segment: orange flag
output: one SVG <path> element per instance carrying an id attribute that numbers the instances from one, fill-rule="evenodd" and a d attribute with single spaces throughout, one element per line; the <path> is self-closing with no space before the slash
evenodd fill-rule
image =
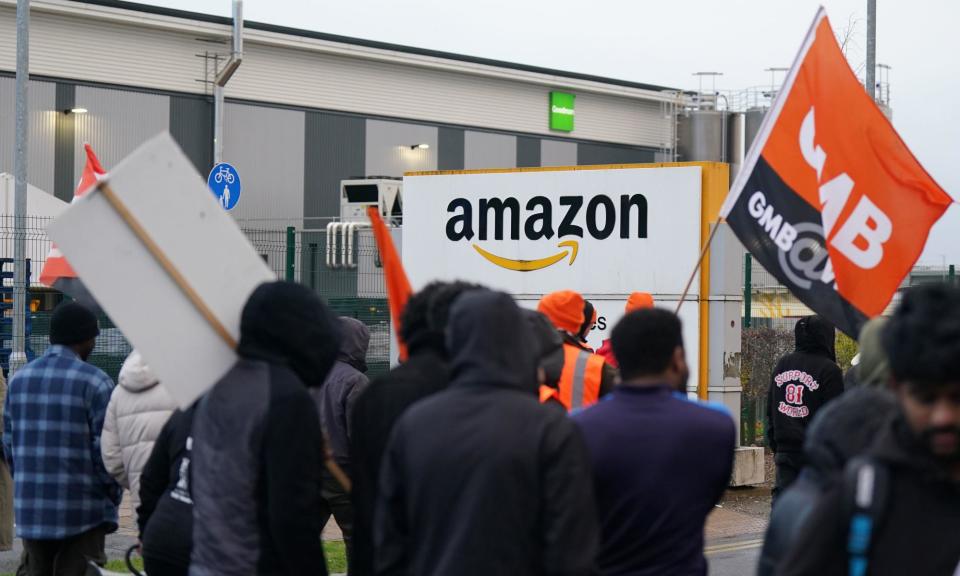
<path id="1" fill-rule="evenodd" d="M 76 274 L 55 244 L 51 248 L 40 275 L 40 283 L 53 288 L 58 281 L 63 280 L 76 279 Z M 84 147 L 87 158 L 81 177 L 74 196 L 73 201 L 81 197 L 96 184 L 99 179 L 107 173 L 104 169 L 89 144 L 85 142 Z"/>
<path id="2" fill-rule="evenodd" d="M 818 13 L 793 66 L 766 117 L 720 214 L 758 262 L 804 303 L 854 339 L 865 320 L 883 312 L 923 250 L 930 230 L 953 201 L 921 166 L 850 69 L 822 8 Z"/>
<path id="3" fill-rule="evenodd" d="M 388 229 L 380 216 L 377 206 L 370 206 L 367 210 L 378 248 L 384 272 L 388 301 L 397 339 L 399 346 L 399 357 L 402 362 L 407 356 L 407 348 L 400 335 L 401 322 L 400 317 L 412 293 L 411 287 L 399 256 L 394 245 Z"/>

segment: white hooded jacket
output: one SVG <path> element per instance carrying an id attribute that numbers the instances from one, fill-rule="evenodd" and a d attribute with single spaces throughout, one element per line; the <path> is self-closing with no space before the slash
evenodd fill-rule
<path id="1" fill-rule="evenodd" d="M 167 420 L 177 407 L 175 402 L 158 380 L 137 351 L 133 351 L 123 364 L 118 379 L 119 385 L 114 389 L 108 406 L 101 439 L 102 456 L 107 471 L 126 489 L 131 491 L 134 511 L 139 504 L 140 475 L 152 451 L 155 442 Z"/>

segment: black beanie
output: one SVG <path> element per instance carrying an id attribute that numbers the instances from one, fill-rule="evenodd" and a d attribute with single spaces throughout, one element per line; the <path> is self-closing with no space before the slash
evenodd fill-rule
<path id="1" fill-rule="evenodd" d="M 51 320 L 50 335 L 50 342 L 54 345 L 72 345 L 88 341 L 97 337 L 100 333 L 96 316 L 87 308 L 75 302 L 69 302 L 56 307 Z"/>

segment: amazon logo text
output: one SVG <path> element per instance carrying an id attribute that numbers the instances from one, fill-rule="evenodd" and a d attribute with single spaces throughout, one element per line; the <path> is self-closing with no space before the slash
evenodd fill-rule
<path id="1" fill-rule="evenodd" d="M 573 238 L 583 238 L 587 235 L 598 240 L 604 240 L 617 233 L 622 239 L 647 237 L 648 204 L 643 194 L 623 194 L 617 200 L 605 195 L 592 196 L 586 204 L 584 196 L 559 196 L 557 206 L 547 196 L 536 196 L 529 199 L 523 207 L 517 198 L 480 198 L 476 204 L 465 198 L 454 198 L 447 207 L 446 237 L 453 242 L 477 240 L 520 240 L 521 236 L 530 241 L 555 238 L 564 239 L 555 246 L 561 251 L 528 259 L 511 259 L 493 253 L 474 243 L 473 248 L 482 257 L 496 266 L 512 271 L 527 272 L 543 269 L 567 259 L 572 267 L 579 250 L 579 241 Z"/>
<path id="2" fill-rule="evenodd" d="M 647 237 L 648 208 L 646 199 L 642 194 L 623 195 L 617 201 L 606 195 L 595 195 L 585 204 L 584 196 L 559 196 L 557 207 L 547 196 L 536 196 L 528 200 L 522 209 L 517 198 L 482 198 L 477 201 L 476 210 L 473 202 L 465 198 L 454 198 L 447 206 L 446 236 L 450 241 L 502 239 L 519 240 L 521 236 L 532 241 L 546 239 L 571 237 L 584 238 L 585 234 L 599 240 L 607 239 L 616 232 L 622 239 Z"/>

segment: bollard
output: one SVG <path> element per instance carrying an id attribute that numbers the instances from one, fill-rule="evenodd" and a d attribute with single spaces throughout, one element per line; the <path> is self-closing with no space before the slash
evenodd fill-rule
<path id="1" fill-rule="evenodd" d="M 746 253 L 744 267 L 744 307 L 745 309 L 743 323 L 743 328 L 750 329 L 752 321 L 752 282 L 752 257 L 750 253 Z"/>
<path id="2" fill-rule="evenodd" d="M 296 252 L 295 248 L 296 238 L 295 227 L 291 226 L 286 228 L 286 255 L 285 278 L 288 281 L 295 281 L 295 256 Z"/>

